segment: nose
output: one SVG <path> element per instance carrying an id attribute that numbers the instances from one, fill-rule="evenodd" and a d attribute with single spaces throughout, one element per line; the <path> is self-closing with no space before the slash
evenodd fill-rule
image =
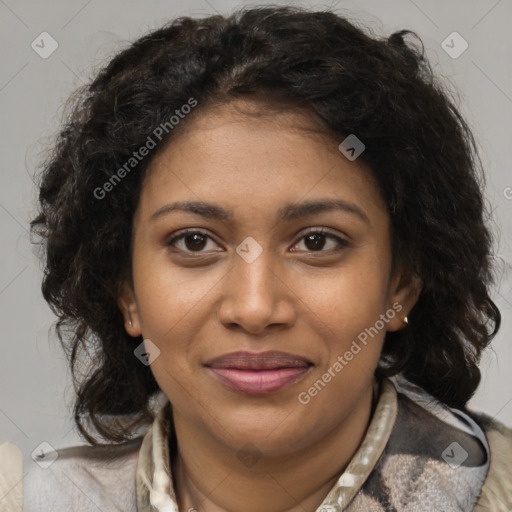
<path id="1" fill-rule="evenodd" d="M 275 264 L 272 269 L 271 264 L 264 251 L 255 261 L 248 263 L 237 255 L 233 264 L 233 268 L 229 271 L 224 280 L 225 291 L 218 312 L 219 319 L 224 326 L 231 329 L 239 329 L 254 335 L 260 335 L 269 330 L 291 327 L 295 321 L 296 311 L 294 304 L 295 295 L 285 277 Z"/>

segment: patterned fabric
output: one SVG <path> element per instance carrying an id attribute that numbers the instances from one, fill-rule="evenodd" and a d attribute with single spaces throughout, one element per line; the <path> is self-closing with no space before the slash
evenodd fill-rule
<path id="1" fill-rule="evenodd" d="M 468 415 L 436 403 L 429 395 L 399 379 L 383 380 L 381 395 L 363 443 L 316 512 L 346 511 L 351 512 L 450 512 L 472 511 L 476 502 L 489 467 L 488 447 L 483 431 Z M 157 426 L 141 448 L 153 460 L 150 465 L 139 464 L 137 475 L 138 506 L 140 512 L 149 512 L 156 509 L 161 512 L 178 512 L 169 462 L 168 439 L 171 428 L 170 409 L 168 405 L 162 412 Z"/>
<path id="2" fill-rule="evenodd" d="M 410 395 L 398 393 L 398 415 L 390 437 L 382 455 L 373 471 L 369 474 L 362 487 L 346 510 L 350 512 L 398 512 L 402 511 L 415 512 L 432 511 L 455 512 L 473 510 L 489 467 L 489 449 L 483 433 L 480 428 L 470 417 L 459 411 L 451 410 L 434 402 L 425 401 L 423 407 L 410 398 L 416 395 L 413 391 Z"/>
<path id="3" fill-rule="evenodd" d="M 422 391 L 398 379 L 383 381 L 374 413 L 363 442 L 347 467 L 315 512 L 428 512 L 475 511 L 510 512 L 512 508 L 511 482 L 512 462 L 512 432 L 486 416 L 449 409 L 436 403 Z M 57 460 L 47 469 L 38 468 L 35 463 L 23 469 L 26 475 L 24 487 L 25 512 L 51 511 L 56 512 L 70 511 L 174 512 L 178 510 L 170 466 L 171 455 L 175 450 L 170 403 L 166 402 L 145 435 L 125 445 L 108 448 L 76 447 L 59 450 Z M 487 439 L 491 445 L 490 458 Z"/>

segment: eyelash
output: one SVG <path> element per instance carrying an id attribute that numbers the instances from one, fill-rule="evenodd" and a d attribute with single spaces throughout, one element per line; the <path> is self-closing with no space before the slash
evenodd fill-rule
<path id="1" fill-rule="evenodd" d="M 349 246 L 348 241 L 338 236 L 331 233 L 323 228 L 309 228 L 294 244 L 294 246 L 298 244 L 303 239 L 312 234 L 321 234 L 326 235 L 326 237 L 334 240 L 338 243 L 338 247 L 334 249 L 313 251 L 292 251 L 295 252 L 328 253 L 334 254 Z M 166 246 L 173 246 L 178 241 L 184 239 L 187 235 L 198 234 L 213 240 L 213 239 L 207 232 L 197 229 L 187 229 L 179 233 L 166 242 Z M 205 251 L 185 251 L 179 248 L 178 251 L 188 254 L 201 254 Z"/>

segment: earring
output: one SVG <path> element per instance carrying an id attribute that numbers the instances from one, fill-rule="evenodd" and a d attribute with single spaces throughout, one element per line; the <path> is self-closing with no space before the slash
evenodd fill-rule
<path id="1" fill-rule="evenodd" d="M 409 324 L 408 319 L 406 315 L 403 321 L 403 327 L 406 327 L 408 324 L 408 322 Z"/>
<path id="2" fill-rule="evenodd" d="M 129 320 L 129 324 L 131 328 L 133 325 L 131 320 Z"/>

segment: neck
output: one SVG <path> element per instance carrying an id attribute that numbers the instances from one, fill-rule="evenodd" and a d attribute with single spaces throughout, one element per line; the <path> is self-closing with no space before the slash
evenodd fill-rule
<path id="1" fill-rule="evenodd" d="M 253 456 L 242 457 L 239 451 L 218 440 L 205 430 L 189 423 L 176 410 L 173 414 L 178 450 L 172 461 L 172 469 L 179 510 L 198 510 L 208 512 L 259 512 L 263 510 L 270 512 L 312 512 L 317 509 L 346 467 L 362 442 L 372 415 L 373 389 L 370 385 L 352 411 L 323 437 L 301 449 L 278 456 L 266 456 L 255 449 Z"/>

